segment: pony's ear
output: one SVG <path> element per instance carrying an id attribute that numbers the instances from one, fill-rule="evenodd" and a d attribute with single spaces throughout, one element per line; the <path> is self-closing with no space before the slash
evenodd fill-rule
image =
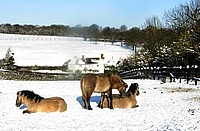
<path id="1" fill-rule="evenodd" d="M 133 83 L 133 86 L 137 88 L 139 87 L 138 83 Z"/>
<path id="2" fill-rule="evenodd" d="M 139 88 L 139 84 L 137 82 L 136 84 L 137 88 Z"/>
<path id="3" fill-rule="evenodd" d="M 21 91 L 19 91 L 18 90 L 17 95 L 20 95 L 21 93 Z"/>
<path id="4" fill-rule="evenodd" d="M 133 92 L 138 89 L 139 86 L 138 83 L 132 83 L 129 88 L 130 91 Z"/>

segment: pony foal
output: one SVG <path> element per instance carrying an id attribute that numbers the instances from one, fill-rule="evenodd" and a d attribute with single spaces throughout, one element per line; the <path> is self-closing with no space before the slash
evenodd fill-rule
<path id="1" fill-rule="evenodd" d="M 117 94 L 113 94 L 112 97 L 113 108 L 131 108 L 138 107 L 136 99 L 136 96 L 140 95 L 139 94 L 139 87 L 137 83 L 133 83 L 135 84 L 131 84 L 127 92 L 126 91 L 126 96 L 124 96 L 122 97 Z M 108 103 L 107 99 L 103 99 L 103 103 L 102 101 L 103 108 L 108 108 Z M 98 107 L 100 106 L 101 100 L 100 103 L 99 102 Z M 107 97 L 103 95 L 104 96 L 100 96 L 103 97 L 107 98 Z"/>

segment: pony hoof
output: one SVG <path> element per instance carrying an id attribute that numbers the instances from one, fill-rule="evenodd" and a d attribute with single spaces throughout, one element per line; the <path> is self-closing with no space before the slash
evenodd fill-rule
<path id="1" fill-rule="evenodd" d="M 88 110 L 94 110 L 92 108 L 88 108 Z"/>
<path id="2" fill-rule="evenodd" d="M 26 110 L 22 112 L 23 114 L 28 113 Z"/>
<path id="3" fill-rule="evenodd" d="M 30 114 L 31 113 L 27 110 L 25 110 L 24 109 L 23 114 L 28 113 Z"/>

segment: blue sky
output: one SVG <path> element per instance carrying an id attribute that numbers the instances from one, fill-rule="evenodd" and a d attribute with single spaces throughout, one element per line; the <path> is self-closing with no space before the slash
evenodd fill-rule
<path id="1" fill-rule="evenodd" d="M 103 27 L 108 26 L 117 28 L 124 24 L 128 26 L 128 28 L 134 27 L 138 27 L 144 24 L 146 18 L 153 16 L 157 16 L 162 19 L 164 12 L 169 10 L 177 6 L 182 3 L 183 5 L 191 0 L 0 0 L 0 24 L 6 23 L 15 24 L 21 24 L 21 25 L 25 24 L 40 25 L 40 26 L 45 25 L 60 24 L 64 25 L 75 26 L 79 24 L 83 26 L 89 26 L 92 24 L 96 24 Z"/>

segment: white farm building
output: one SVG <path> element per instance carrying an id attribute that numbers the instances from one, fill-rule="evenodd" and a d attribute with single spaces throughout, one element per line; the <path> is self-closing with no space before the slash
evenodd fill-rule
<path id="1" fill-rule="evenodd" d="M 68 63 L 68 69 L 73 71 L 74 73 L 77 69 L 78 70 L 82 71 L 83 75 L 85 73 L 95 73 L 97 74 L 104 73 L 105 64 L 104 61 L 104 56 L 102 53 L 100 57 L 85 57 L 83 54 L 82 58 L 76 57 Z"/>

